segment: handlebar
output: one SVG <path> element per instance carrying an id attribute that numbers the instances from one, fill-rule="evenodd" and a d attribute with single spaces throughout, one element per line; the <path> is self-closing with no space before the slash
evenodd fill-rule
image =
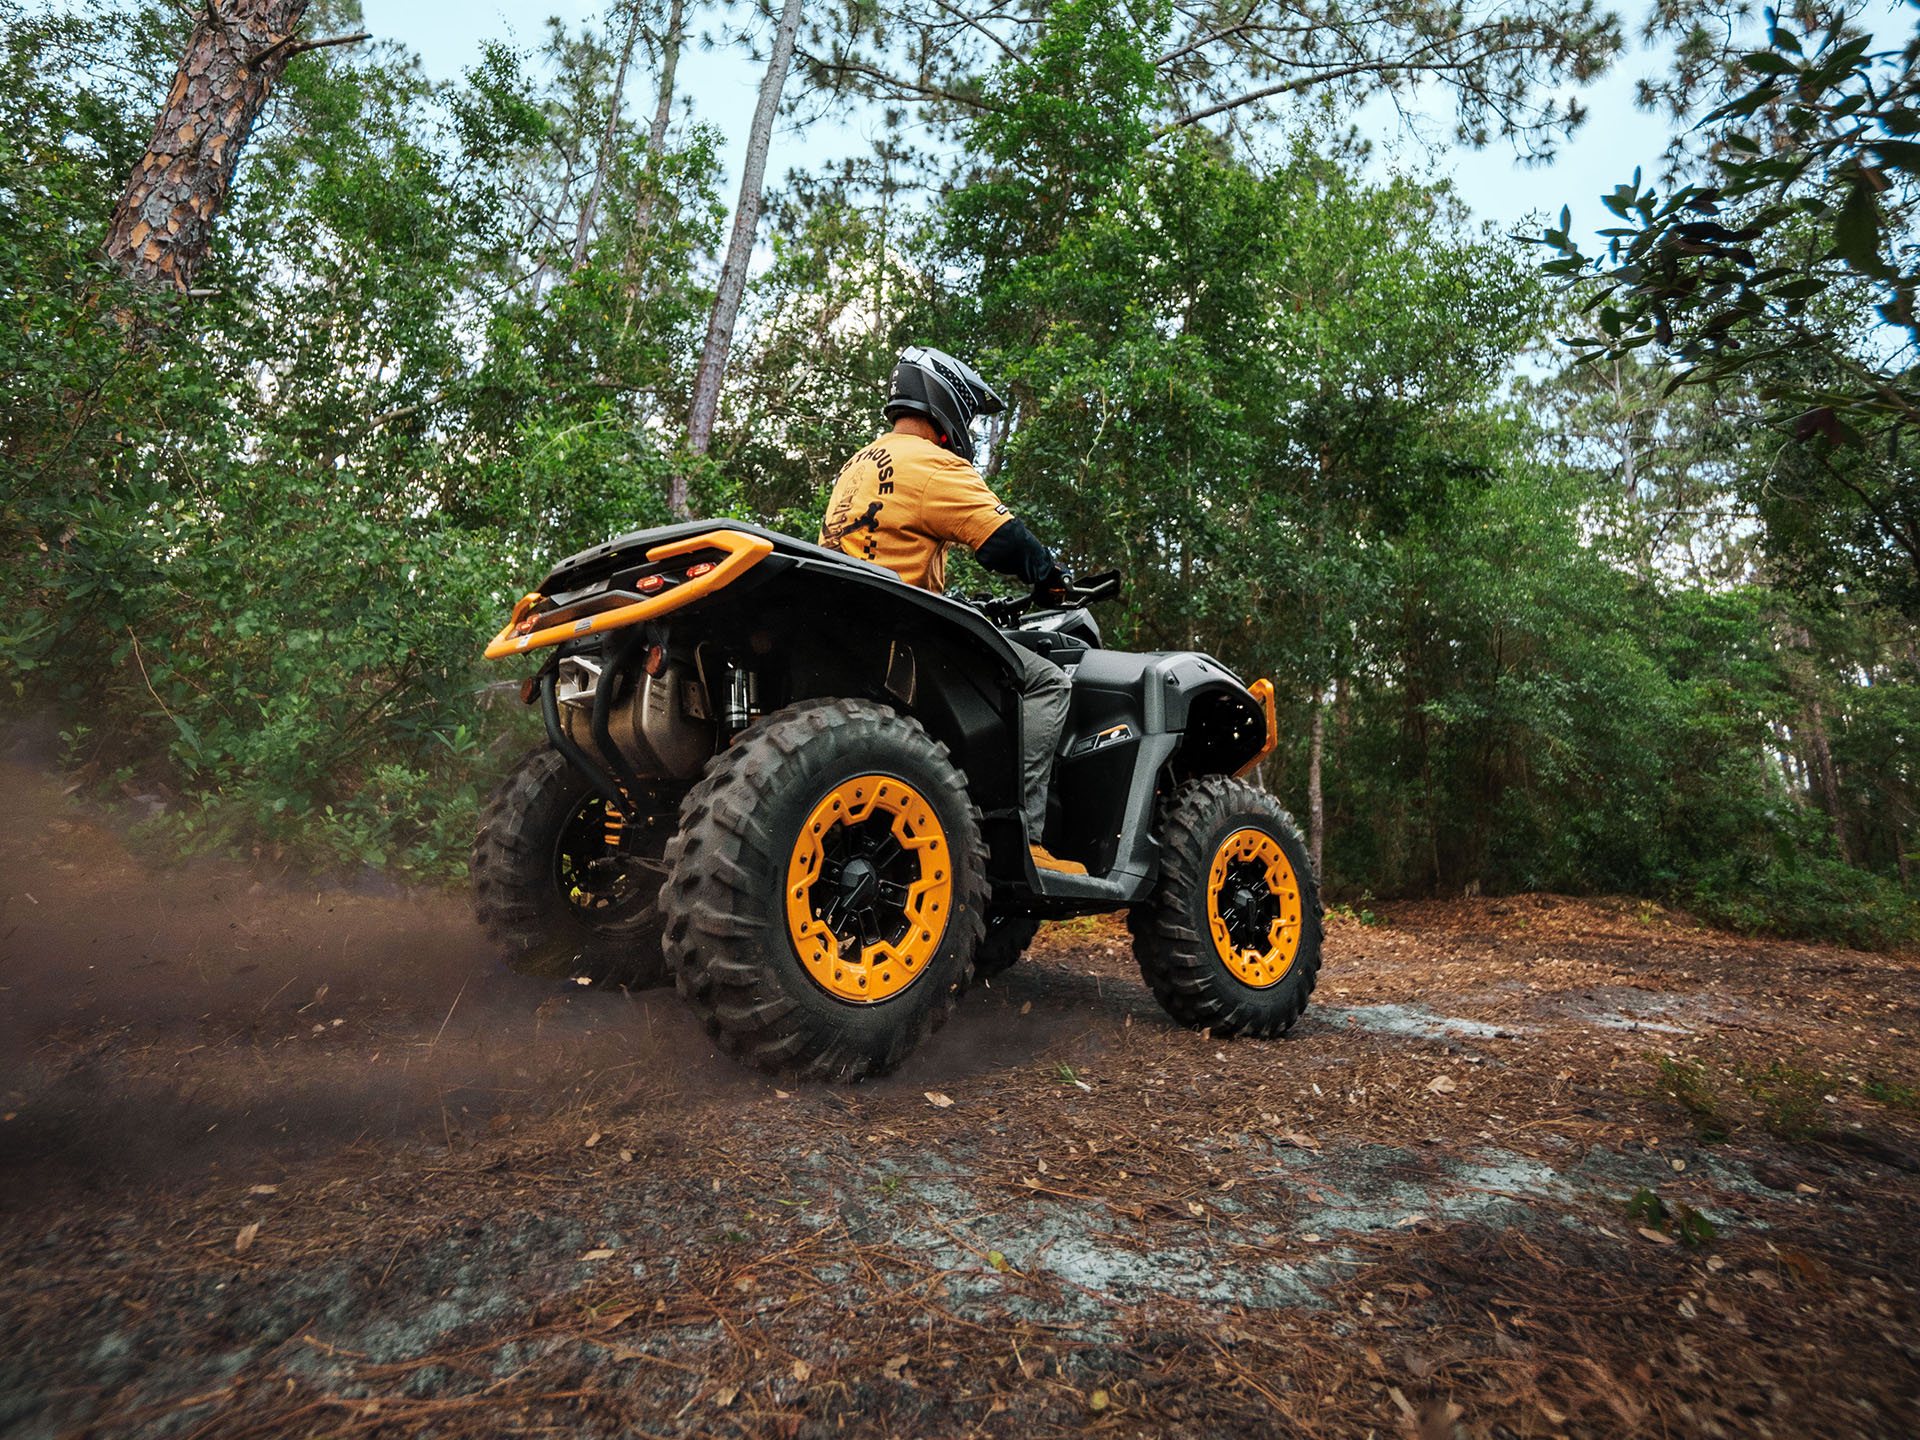
<path id="1" fill-rule="evenodd" d="M 1082 607 L 1116 598 L 1123 592 L 1120 571 L 1113 570 L 1089 576 L 1070 585 L 1061 593 L 1044 595 L 1037 590 L 1025 596 L 1003 597 L 971 596 L 967 600 L 996 626 L 1008 626 L 1035 610 L 1041 610 Z"/>

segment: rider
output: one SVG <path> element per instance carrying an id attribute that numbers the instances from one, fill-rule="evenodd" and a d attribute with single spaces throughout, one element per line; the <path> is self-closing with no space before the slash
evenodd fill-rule
<path id="1" fill-rule="evenodd" d="M 819 544 L 886 566 L 911 585 L 944 594 L 946 551 L 955 542 L 971 548 L 982 565 L 1031 585 L 1043 599 L 1062 600 L 1071 581 L 1049 552 L 988 488 L 974 465 L 973 420 L 1002 412 L 1005 404 L 973 367 L 937 349 L 911 345 L 897 361 L 884 414 L 894 427 L 843 465 L 830 495 Z M 1045 658 L 1015 644 L 1012 651 L 1022 664 L 1024 805 L 1033 860 L 1040 869 L 1084 875 L 1084 866 L 1051 856 L 1041 844 L 1053 756 L 1067 716 L 1070 684 L 1063 671 Z"/>

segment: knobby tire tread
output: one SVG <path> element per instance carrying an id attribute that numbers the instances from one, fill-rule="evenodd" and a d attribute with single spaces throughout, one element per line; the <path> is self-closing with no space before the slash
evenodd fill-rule
<path id="1" fill-rule="evenodd" d="M 1318 978 L 1323 909 L 1316 877 L 1304 862 L 1305 846 L 1292 816 L 1267 792 L 1226 776 L 1210 776 L 1182 784 L 1164 804 L 1160 831 L 1162 873 L 1151 898 L 1128 911 L 1135 956 L 1143 978 L 1163 1008 L 1180 1024 L 1224 1036 L 1275 1037 L 1289 1029 L 1304 1011 Z M 1193 924 L 1195 896 L 1203 908 L 1213 852 L 1210 836 L 1227 818 L 1256 815 L 1275 824 L 1292 843 L 1296 875 L 1302 886 L 1304 932 L 1293 970 L 1268 992 L 1238 985 L 1214 952 L 1210 937 Z"/>
<path id="2" fill-rule="evenodd" d="M 682 804 L 680 828 L 667 847 L 668 878 L 660 891 L 668 967 L 680 992 L 724 1051 L 754 1068 L 813 1080 L 851 1081 L 892 1071 L 929 1033 L 943 1025 L 969 982 L 972 956 L 984 932 L 987 891 L 977 809 L 946 749 L 915 721 L 877 703 L 848 698 L 799 702 L 761 719 L 713 758 Z M 966 832 L 946 836 L 954 873 L 950 925 L 961 960 L 948 977 L 928 973 L 917 984 L 937 987 L 929 1003 L 905 1006 L 878 1051 L 825 1024 L 787 992 L 772 962 L 772 947 L 791 946 L 784 920 L 775 923 L 761 913 L 767 894 L 782 896 L 790 843 L 771 832 L 776 802 L 804 768 L 803 756 L 824 746 L 841 755 L 860 755 L 879 740 L 911 751 L 919 775 L 904 777 L 925 790 L 942 792 Z"/>
<path id="3" fill-rule="evenodd" d="M 543 745 L 527 753 L 492 792 L 483 807 L 469 866 L 474 914 L 483 931 L 512 968 L 534 974 L 588 973 L 598 980 L 637 984 L 659 983 L 662 967 L 658 954 L 664 926 L 657 905 L 621 921 L 590 922 L 571 910 L 553 882 L 551 849 L 556 837 L 546 828 L 569 818 L 588 790 L 562 754 Z M 564 964 L 577 956 L 580 964 Z"/>

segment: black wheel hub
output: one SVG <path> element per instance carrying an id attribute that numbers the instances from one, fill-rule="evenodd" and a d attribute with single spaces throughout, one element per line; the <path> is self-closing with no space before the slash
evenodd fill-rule
<path id="1" fill-rule="evenodd" d="M 1229 865 L 1218 900 L 1220 916 L 1236 949 L 1263 951 L 1267 949 L 1272 926 L 1278 914 L 1278 899 L 1270 887 L 1264 868 L 1256 862 L 1239 861 Z"/>
<path id="2" fill-rule="evenodd" d="M 559 831 L 553 857 L 553 874 L 560 892 L 575 909 L 603 914 L 638 910 L 653 903 L 653 893 L 635 867 L 662 854 L 675 825 L 673 807 L 653 796 L 642 796 L 638 822 L 618 819 L 600 797 L 589 795 Z"/>
<path id="3" fill-rule="evenodd" d="M 911 924 L 906 908 L 912 883 L 917 877 L 918 862 L 893 834 L 891 817 L 877 815 L 857 824 L 836 826 L 823 840 L 824 864 L 810 894 L 815 915 L 827 925 L 844 952 L 856 946 L 898 942 Z"/>

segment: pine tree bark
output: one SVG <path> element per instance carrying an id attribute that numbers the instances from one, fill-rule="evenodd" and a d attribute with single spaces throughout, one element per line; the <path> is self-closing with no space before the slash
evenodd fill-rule
<path id="1" fill-rule="evenodd" d="M 731 340 L 741 305 L 762 202 L 767 153 L 802 14 L 804 0 L 785 0 L 779 27 L 760 90 L 749 140 L 733 227 L 693 387 L 688 424 L 688 450 L 698 457 L 708 452 Z M 686 474 L 675 475 L 670 500 L 675 516 L 687 516 Z"/>
<path id="2" fill-rule="evenodd" d="M 187 293 L 210 248 L 215 219 L 225 205 L 243 145 L 291 57 L 314 46 L 293 40 L 311 0 L 223 0 L 207 4 L 192 32 L 145 155 L 135 167 L 113 214 L 102 253 L 135 283 Z"/>

